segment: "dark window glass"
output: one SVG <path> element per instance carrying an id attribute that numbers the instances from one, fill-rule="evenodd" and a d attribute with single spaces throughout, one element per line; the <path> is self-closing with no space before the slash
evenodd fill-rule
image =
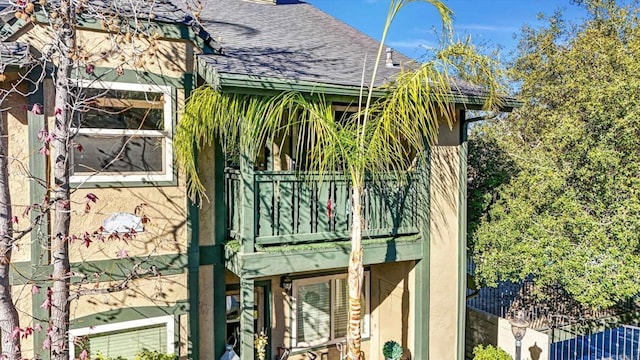
<path id="1" fill-rule="evenodd" d="M 74 151 L 74 173 L 91 173 L 99 171 L 113 172 L 134 173 L 163 172 L 164 168 L 164 150 L 163 146 L 164 138 L 160 137 L 150 137 L 126 135 L 115 135 L 79 134 L 76 138 L 76 142 L 82 145 L 83 151 Z"/>
<path id="2" fill-rule="evenodd" d="M 156 130 L 164 130 L 164 96 L 160 93 L 133 91 L 94 89 L 83 89 L 84 105 L 80 120 L 81 128 L 105 129 Z"/>

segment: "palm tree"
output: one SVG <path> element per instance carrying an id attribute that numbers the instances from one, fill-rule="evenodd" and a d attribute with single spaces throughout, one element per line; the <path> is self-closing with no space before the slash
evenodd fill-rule
<path id="1" fill-rule="evenodd" d="M 347 332 L 348 358 L 352 360 L 361 359 L 361 325 L 362 311 L 361 298 L 364 274 L 362 237 L 363 233 L 362 198 L 366 177 L 380 178 L 384 174 L 397 174 L 408 169 L 413 163 L 414 154 L 420 154 L 435 141 L 439 124 L 444 121 L 450 125 L 455 121 L 455 106 L 453 98 L 456 92 L 454 76 L 481 86 L 486 92 L 485 109 L 492 110 L 499 106 L 498 66 L 491 59 L 477 54 L 469 43 L 449 43 L 436 53 L 433 60 L 421 64 L 413 71 L 402 72 L 395 81 L 385 86 L 385 97 L 373 99 L 374 83 L 388 29 L 396 15 L 404 6 L 418 0 L 392 0 L 366 98 L 362 89 L 358 105 L 359 111 L 346 119 L 336 119 L 331 107 L 322 96 L 308 97 L 298 93 L 286 92 L 271 97 L 241 94 L 223 93 L 207 86 L 196 89 L 190 97 L 175 138 L 176 154 L 188 176 L 189 197 L 198 198 L 204 195 L 204 186 L 199 180 L 193 144 L 194 138 L 198 148 L 209 145 L 216 139 L 221 139 L 229 151 L 231 146 L 239 146 L 241 154 L 254 158 L 265 144 L 272 143 L 274 138 L 284 138 L 296 129 L 300 135 L 299 147 L 314 143 L 308 149 L 305 167 L 322 175 L 341 169 L 350 181 L 351 193 L 351 248 L 348 267 L 349 319 Z M 449 39 L 452 12 L 439 0 L 422 0 L 436 7 L 443 19 L 445 39 Z M 286 114 L 300 114 L 294 118 Z"/>

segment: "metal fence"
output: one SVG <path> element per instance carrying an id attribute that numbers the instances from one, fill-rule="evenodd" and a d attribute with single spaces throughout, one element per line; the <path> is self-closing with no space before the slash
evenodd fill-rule
<path id="1" fill-rule="evenodd" d="M 636 360 L 640 359 L 640 328 L 635 326 L 624 325 L 618 327 L 594 332 L 590 332 L 584 335 L 579 335 L 573 334 L 571 328 L 563 328 L 553 329 L 551 337 L 557 339 L 550 345 L 549 356 L 549 360 Z"/>

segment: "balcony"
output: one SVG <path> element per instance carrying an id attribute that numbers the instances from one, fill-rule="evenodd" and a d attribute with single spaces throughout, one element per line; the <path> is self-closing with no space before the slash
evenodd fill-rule
<path id="1" fill-rule="evenodd" d="M 226 168 L 225 173 L 225 196 L 227 208 L 227 225 L 229 238 L 253 242 L 253 251 L 275 246 L 343 240 L 349 238 L 352 218 L 349 181 L 342 174 L 331 174 L 321 177 L 315 174 L 284 171 L 256 171 L 245 175 L 236 169 Z M 365 226 L 363 233 L 364 238 L 392 237 L 403 235 L 417 234 L 419 217 L 417 174 L 410 177 L 405 177 L 400 181 L 391 176 L 366 183 L 363 198 L 363 214 Z"/>

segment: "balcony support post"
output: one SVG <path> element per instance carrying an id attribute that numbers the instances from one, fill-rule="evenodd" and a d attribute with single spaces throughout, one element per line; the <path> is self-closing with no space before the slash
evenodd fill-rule
<path id="1" fill-rule="evenodd" d="M 423 153 L 416 179 L 417 183 L 417 204 L 418 224 L 422 238 L 422 258 L 416 261 L 415 270 L 415 320 L 414 353 L 416 359 L 423 359 L 427 360 L 429 357 L 429 337 L 430 277 L 430 210 L 431 206 L 430 201 L 430 153 L 428 150 Z"/>
<path id="2" fill-rule="evenodd" d="M 255 316 L 254 312 L 255 296 L 255 286 L 253 279 L 242 276 L 240 280 L 240 306 L 241 310 L 240 327 L 240 355 L 242 360 L 254 360 L 254 337 L 255 329 L 254 320 Z"/>

